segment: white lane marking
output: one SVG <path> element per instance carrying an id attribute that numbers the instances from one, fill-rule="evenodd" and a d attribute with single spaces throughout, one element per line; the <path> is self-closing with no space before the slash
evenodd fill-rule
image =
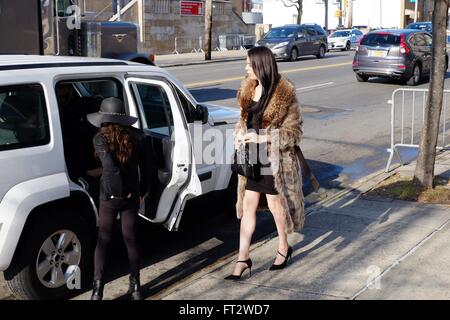
<path id="1" fill-rule="evenodd" d="M 298 88 L 296 89 L 297 91 L 310 89 L 317 88 L 330 85 L 334 84 L 334 82 L 327 82 L 329 83 L 319 84 L 315 85 L 306 87 Z"/>

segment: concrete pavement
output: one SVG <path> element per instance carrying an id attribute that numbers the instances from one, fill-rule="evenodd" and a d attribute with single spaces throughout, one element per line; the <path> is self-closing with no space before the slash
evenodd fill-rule
<path id="1" fill-rule="evenodd" d="M 277 239 L 273 236 L 254 245 L 251 252 L 253 263 L 252 277 L 243 281 L 235 282 L 227 282 L 222 278 L 232 272 L 236 256 L 230 257 L 215 268 L 173 287 L 155 298 L 162 299 L 362 299 L 450 299 L 450 251 L 447 244 L 450 239 L 450 211 L 448 206 L 423 204 L 387 199 L 366 197 L 362 194 L 369 190 L 378 183 L 397 171 L 405 172 L 409 167 L 404 167 L 388 174 L 380 172 L 353 184 L 353 188 L 345 190 L 335 196 L 309 208 L 304 230 L 300 233 L 290 235 L 290 242 L 294 250 L 293 257 L 293 264 L 280 271 L 268 271 L 277 250 Z M 437 174 L 447 175 L 450 167 L 450 151 L 439 155 L 437 162 Z"/>
<path id="2" fill-rule="evenodd" d="M 211 60 L 207 61 L 204 59 L 205 55 L 203 52 L 197 53 L 191 53 L 173 54 L 156 56 L 155 62 L 157 66 L 164 67 L 170 67 L 211 63 L 228 61 L 245 60 L 247 55 L 247 50 L 229 50 L 227 51 L 212 51 Z"/>

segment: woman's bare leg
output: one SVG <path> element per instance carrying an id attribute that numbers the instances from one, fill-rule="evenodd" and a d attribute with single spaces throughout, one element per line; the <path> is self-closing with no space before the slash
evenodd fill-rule
<path id="1" fill-rule="evenodd" d="M 288 250 L 289 244 L 287 239 L 286 226 L 286 219 L 285 215 L 281 201 L 281 197 L 278 195 L 272 195 L 266 194 L 267 199 L 268 207 L 272 214 L 274 218 L 278 234 L 279 241 L 278 242 L 278 251 L 286 256 Z M 277 253 L 274 263 L 279 264 L 283 263 L 285 258 L 278 254 Z"/>
<path id="2" fill-rule="evenodd" d="M 243 215 L 241 219 L 240 228 L 240 240 L 238 260 L 240 261 L 249 259 L 249 250 L 253 234 L 255 230 L 256 224 L 256 211 L 258 207 L 260 197 L 260 193 L 248 190 L 246 190 L 244 195 L 243 202 Z M 236 263 L 233 275 L 240 275 L 242 270 L 248 266 L 243 263 Z"/>

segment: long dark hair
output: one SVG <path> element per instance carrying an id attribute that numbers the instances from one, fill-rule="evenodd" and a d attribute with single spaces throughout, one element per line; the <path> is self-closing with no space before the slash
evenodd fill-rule
<path id="1" fill-rule="evenodd" d="M 248 51 L 248 56 L 252 68 L 262 87 L 262 92 L 261 97 L 256 105 L 249 110 L 255 115 L 253 117 L 254 121 L 260 122 L 262 117 L 275 90 L 280 78 L 280 76 L 275 58 L 271 50 L 263 46 L 255 47 Z"/>
<path id="2" fill-rule="evenodd" d="M 133 149 L 133 145 L 129 134 L 126 129 L 122 126 L 118 124 L 112 123 L 108 123 L 101 126 L 100 132 L 107 140 L 110 152 L 114 154 L 119 162 L 123 164 L 127 162 L 131 156 Z"/>

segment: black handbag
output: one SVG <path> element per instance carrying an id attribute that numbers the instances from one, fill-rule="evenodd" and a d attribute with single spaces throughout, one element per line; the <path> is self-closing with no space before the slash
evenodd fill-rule
<path id="1" fill-rule="evenodd" d="M 258 179 L 260 176 L 260 167 L 258 163 L 250 163 L 249 156 L 249 148 L 248 144 L 244 145 L 235 150 L 233 161 L 231 168 L 232 172 L 236 173 L 242 176 L 253 179 Z"/>

